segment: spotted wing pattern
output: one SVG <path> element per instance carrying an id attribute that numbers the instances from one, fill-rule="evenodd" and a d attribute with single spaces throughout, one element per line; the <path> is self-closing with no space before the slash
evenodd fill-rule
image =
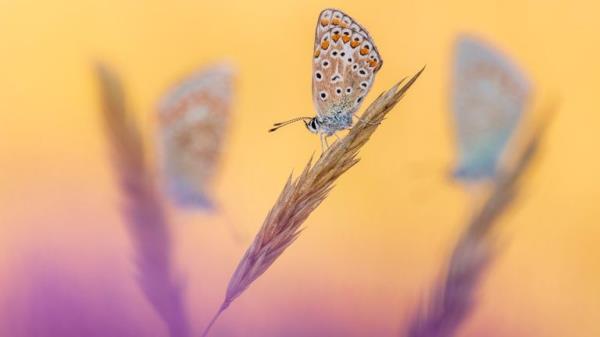
<path id="1" fill-rule="evenodd" d="M 194 74 L 182 81 L 169 91 L 160 102 L 158 110 L 159 121 L 160 157 L 168 195 L 178 206 L 192 208 L 211 208 L 212 187 L 223 147 L 223 142 L 226 134 L 231 112 L 231 107 L 233 72 L 230 66 L 223 64 L 205 69 Z"/>
<path id="2" fill-rule="evenodd" d="M 456 124 L 459 160 L 455 175 L 459 178 L 469 180 L 494 177 L 498 162 L 518 124 L 525 109 L 530 93 L 530 84 L 521 71 L 514 64 L 498 51 L 475 38 L 463 36 L 457 40 L 453 72 L 452 99 L 452 106 Z"/>
<path id="3" fill-rule="evenodd" d="M 326 9 L 320 13 L 316 28 L 313 61 L 312 86 L 313 90 L 313 99 L 317 112 L 320 117 L 337 114 L 352 114 L 357 111 L 372 85 L 376 74 L 382 66 L 383 62 L 375 45 L 368 33 L 364 28 L 348 15 L 337 9 Z"/>

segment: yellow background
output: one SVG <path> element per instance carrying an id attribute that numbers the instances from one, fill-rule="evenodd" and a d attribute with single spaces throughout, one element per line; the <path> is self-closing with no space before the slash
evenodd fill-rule
<path id="1" fill-rule="evenodd" d="M 447 98 L 452 41 L 459 32 L 472 32 L 495 43 L 525 68 L 536 85 L 537 101 L 558 96 L 562 107 L 550 131 L 542 156 L 531 175 L 521 201 L 502 222 L 501 232 L 507 246 L 484 280 L 475 313 L 461 331 L 461 336 L 595 337 L 600 335 L 600 188 L 598 155 L 600 112 L 598 81 L 600 77 L 600 5 L 594 1 L 294 1 L 4 1 L 0 2 L 0 294 L 3 304 L 27 277 L 23 266 L 34 257 L 60 265 L 63 277 L 73 279 L 74 291 L 96 293 L 93 283 L 116 289 L 111 293 L 143 308 L 131 315 L 148 324 L 148 336 L 161 336 L 165 332 L 135 286 L 129 241 L 118 212 L 118 198 L 102 132 L 92 65 L 97 59 L 111 63 L 124 78 L 132 106 L 150 136 L 153 123 L 153 109 L 162 92 L 185 73 L 225 57 L 238 65 L 236 112 L 216 192 L 227 216 L 176 215 L 177 268 L 187 279 L 187 304 L 197 332 L 221 300 L 228 279 L 246 247 L 232 242 L 224 225 L 227 217 L 250 234 L 255 233 L 291 170 L 297 171 L 319 147 L 319 139 L 297 124 L 270 135 L 266 130 L 273 122 L 313 113 L 310 83 L 312 42 L 317 14 L 325 7 L 340 7 L 369 29 L 385 61 L 367 102 L 403 76 L 411 75 L 426 63 L 427 70 L 361 153 L 362 162 L 341 178 L 333 193 L 307 221 L 308 230 L 230 309 L 215 327 L 216 334 L 276 336 L 309 336 L 320 332 L 328 336 L 394 336 L 438 273 L 469 208 L 466 192 L 444 179 L 455 157 Z"/>

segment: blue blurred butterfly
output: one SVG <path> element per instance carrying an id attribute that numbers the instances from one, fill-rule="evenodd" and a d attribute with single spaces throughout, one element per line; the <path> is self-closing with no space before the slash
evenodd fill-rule
<path id="1" fill-rule="evenodd" d="M 458 148 L 458 164 L 453 174 L 458 180 L 471 181 L 492 178 L 496 175 L 499 161 L 525 110 L 531 92 L 529 82 L 519 68 L 497 50 L 473 37 L 461 36 L 456 40 L 452 90 L 452 107 L 456 124 Z"/>
<path id="2" fill-rule="evenodd" d="M 158 108 L 159 126 L 159 155 L 169 197 L 178 206 L 183 208 L 212 210 L 215 206 L 213 200 L 213 187 L 223 149 L 223 144 L 228 130 L 233 92 L 232 86 L 234 71 L 230 65 L 224 63 L 208 67 L 191 75 L 177 84 L 163 96 Z"/>

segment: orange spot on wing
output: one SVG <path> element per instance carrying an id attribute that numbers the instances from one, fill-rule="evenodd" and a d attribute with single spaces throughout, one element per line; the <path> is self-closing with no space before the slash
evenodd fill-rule
<path id="1" fill-rule="evenodd" d="M 329 41 L 323 41 L 321 44 L 321 48 L 324 50 L 328 49 L 329 45 Z"/>
<path id="2" fill-rule="evenodd" d="M 322 26 L 327 26 L 329 23 L 329 19 L 321 19 L 320 23 L 321 23 Z"/>
<path id="3" fill-rule="evenodd" d="M 347 23 L 343 22 L 341 22 L 340 26 L 343 28 L 348 28 L 349 27 Z"/>
<path id="4" fill-rule="evenodd" d="M 352 48 L 356 48 L 360 43 L 357 41 L 352 41 L 350 44 Z"/>
<path id="5" fill-rule="evenodd" d="M 370 51 L 366 48 L 361 48 L 360 50 L 360 54 L 363 55 L 363 56 L 368 54 L 369 52 Z"/>
<path id="6" fill-rule="evenodd" d="M 314 57 L 317 58 L 320 56 L 320 50 L 318 49 L 316 49 L 314 53 Z"/>
<path id="7" fill-rule="evenodd" d="M 336 18 L 335 17 L 332 21 L 332 24 L 336 26 L 340 24 L 340 20 Z"/>
<path id="8" fill-rule="evenodd" d="M 333 41 L 336 42 L 339 40 L 340 36 L 339 34 L 333 34 L 332 37 Z"/>
<path id="9" fill-rule="evenodd" d="M 374 60 L 369 60 L 371 61 L 368 61 L 370 67 L 375 67 L 378 63 L 378 62 Z"/>
<path id="10" fill-rule="evenodd" d="M 346 43 L 350 41 L 350 36 L 345 35 L 341 37 L 343 38 L 342 39 L 344 43 Z"/>

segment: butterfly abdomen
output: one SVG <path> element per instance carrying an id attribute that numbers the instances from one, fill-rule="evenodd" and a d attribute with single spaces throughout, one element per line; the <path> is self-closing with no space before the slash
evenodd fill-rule
<path id="1" fill-rule="evenodd" d="M 333 135 L 335 132 L 346 129 L 350 128 L 352 125 L 352 114 L 344 113 L 336 113 L 332 114 L 329 114 L 325 116 L 318 118 L 318 122 L 320 126 L 320 132 L 326 134 L 329 136 Z"/>

